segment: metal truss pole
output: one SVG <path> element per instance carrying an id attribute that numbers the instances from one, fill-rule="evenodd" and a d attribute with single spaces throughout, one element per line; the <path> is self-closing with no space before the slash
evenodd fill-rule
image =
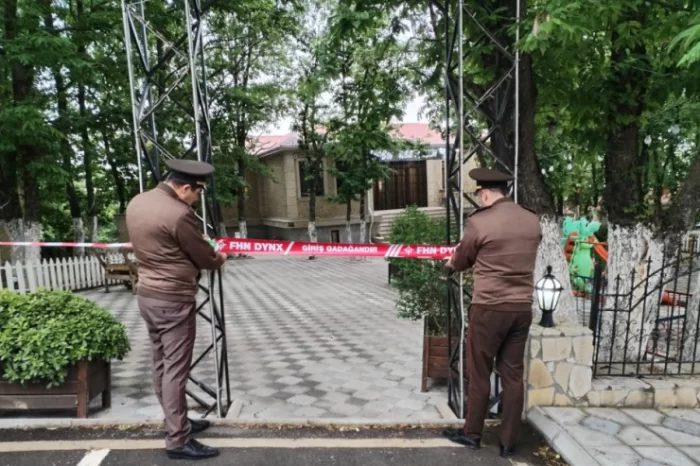
<path id="1" fill-rule="evenodd" d="M 124 37 L 128 68 L 140 188 L 142 192 L 146 185 L 142 172 L 143 167 L 149 171 L 154 182 L 161 181 L 160 159 L 195 159 L 213 164 L 213 159 L 203 40 L 204 23 L 202 17 L 206 9 L 199 0 L 184 0 L 184 6 L 167 6 L 147 19 L 147 4 L 142 0 L 122 0 Z M 197 314 L 211 326 L 211 341 L 194 360 L 190 368 L 189 379 L 199 390 L 195 392 L 188 387 L 187 394 L 205 410 L 205 417 L 214 411 L 223 418 L 232 404 L 228 366 L 224 304 L 221 271 L 208 273 L 207 286 L 200 284 L 204 297 L 197 307 Z M 220 236 L 213 179 L 210 190 L 202 194 L 199 216 L 204 233 L 213 237 Z M 213 363 L 215 378 L 206 382 L 193 374 L 209 354 Z M 159 29 L 159 24 L 180 24 L 178 31 Z"/>
<path id="2" fill-rule="evenodd" d="M 465 379 L 464 368 L 464 350 L 466 322 L 464 312 L 464 274 L 460 272 L 457 279 L 458 283 L 457 290 L 457 305 L 454 309 L 459 327 L 459 338 L 457 347 L 458 351 L 459 369 L 459 412 L 464 412 Z M 460 38 L 458 42 L 458 86 L 457 121 L 464 121 L 464 89 L 463 42 L 461 38 L 463 29 L 464 1 L 459 0 L 457 15 L 458 19 L 457 26 Z M 459 124 L 457 137 L 459 146 L 456 159 L 458 186 L 458 213 L 457 222 L 461 238 L 464 229 L 464 187 L 462 158 L 464 153 L 464 126 Z"/>
<path id="3" fill-rule="evenodd" d="M 512 39 L 504 39 L 504 33 L 512 24 L 487 25 L 493 9 L 501 5 L 489 0 L 429 0 L 429 7 L 442 21 L 444 37 L 445 42 L 446 134 L 446 202 L 449 244 L 460 238 L 464 228 L 465 201 L 478 208 L 470 193 L 465 193 L 462 167 L 477 155 L 481 164 L 513 174 L 515 182 L 510 186 L 517 203 L 517 170 L 519 143 L 519 53 L 513 50 Z M 464 297 L 472 298 L 463 285 L 463 274 L 450 276 L 447 321 L 450 361 L 450 376 L 448 382 L 448 403 L 455 413 L 462 418 L 466 416 L 465 394 L 468 386 L 468 375 L 464 372 L 465 344 L 465 329 L 468 325 L 468 305 L 465 310 Z M 489 54 L 489 66 L 495 71 L 493 80 L 486 85 L 471 83 L 465 79 L 464 60 L 477 50 Z M 513 0 L 513 21 L 518 25 L 515 41 L 519 40 L 519 26 L 522 0 Z M 495 409 L 500 405 L 499 382 L 497 374 L 494 379 L 495 390 L 488 409 Z M 452 218 L 459 231 L 455 232 L 452 226 Z M 457 11 L 451 13 L 451 5 Z M 490 52 L 482 51 L 489 46 Z M 465 50 L 465 42 L 469 45 Z"/>

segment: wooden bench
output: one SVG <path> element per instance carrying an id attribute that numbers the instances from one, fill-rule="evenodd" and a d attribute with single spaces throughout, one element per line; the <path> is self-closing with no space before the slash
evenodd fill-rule
<path id="1" fill-rule="evenodd" d="M 120 250 L 118 255 L 108 255 L 106 251 L 102 250 L 94 252 L 105 272 L 105 292 L 109 293 L 109 284 L 111 280 L 120 281 L 135 295 L 137 291 L 138 281 L 138 266 L 137 262 L 129 257 L 130 250 Z"/>

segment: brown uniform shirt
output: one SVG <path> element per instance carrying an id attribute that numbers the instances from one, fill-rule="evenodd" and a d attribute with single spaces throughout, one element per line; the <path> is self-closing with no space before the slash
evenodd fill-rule
<path id="1" fill-rule="evenodd" d="M 468 219 L 463 238 L 453 254 L 453 264 L 456 271 L 463 271 L 473 266 L 473 278 L 474 286 L 472 304 L 491 310 L 516 311 L 530 311 L 533 299 L 534 273 L 538 248 L 541 240 L 541 230 L 538 215 L 516 204 L 510 198 L 503 198 L 495 202 L 492 206 L 477 210 Z"/>
<path id="2" fill-rule="evenodd" d="M 138 295 L 169 301 L 184 302 L 194 302 L 198 289 L 198 278 L 202 269 L 213 270 L 223 265 L 223 260 L 203 237 L 201 225 L 190 205 L 180 200 L 173 189 L 161 182 L 157 188 L 134 197 L 127 207 L 126 214 L 127 228 L 134 252 L 139 264 L 139 278 Z"/>

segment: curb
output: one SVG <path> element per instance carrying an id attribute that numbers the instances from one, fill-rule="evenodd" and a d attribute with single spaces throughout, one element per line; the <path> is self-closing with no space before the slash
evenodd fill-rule
<path id="1" fill-rule="evenodd" d="M 544 437 L 547 442 L 564 460 L 570 466 L 602 466 L 599 462 L 555 421 L 549 416 L 546 413 L 541 407 L 537 406 L 528 411 L 526 417 L 530 424 Z"/>
<path id="2" fill-rule="evenodd" d="M 427 429 L 460 427 L 464 424 L 464 420 L 455 419 L 451 420 L 386 420 L 333 418 L 323 419 L 279 419 L 263 420 L 223 419 L 213 418 L 209 419 L 214 427 L 231 427 L 255 429 L 270 428 L 348 428 L 381 429 L 396 429 L 400 428 Z M 21 419 L 14 418 L 10 419 L 0 419 L 0 430 L 19 429 L 25 430 L 34 429 L 57 429 L 62 428 L 91 429 L 100 428 L 104 429 L 111 428 L 122 430 L 154 428 L 162 428 L 163 423 L 162 419 L 147 418 L 99 419 Z"/>

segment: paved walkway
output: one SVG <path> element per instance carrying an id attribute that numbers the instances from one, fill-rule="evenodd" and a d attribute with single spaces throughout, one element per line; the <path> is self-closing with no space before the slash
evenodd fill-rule
<path id="1" fill-rule="evenodd" d="M 230 378 L 233 398 L 243 403 L 242 409 L 232 415 L 244 419 L 285 419 L 341 418 L 399 420 L 439 420 L 443 418 L 437 406 L 445 405 L 446 389 L 436 386 L 426 393 L 420 392 L 422 349 L 422 323 L 397 319 L 394 305 L 395 294 L 387 285 L 387 263 L 382 260 L 357 261 L 344 258 L 322 258 L 312 261 L 302 258 L 257 258 L 228 262 L 225 269 L 224 284 Z M 162 414 L 152 389 L 148 335 L 137 308 L 136 299 L 124 287 L 116 287 L 108 294 L 101 289 L 85 293 L 127 325 L 132 349 L 126 359 L 113 365 L 113 409 L 95 413 L 96 417 L 121 418 L 160 418 Z M 203 319 L 199 319 L 196 358 L 211 341 L 211 329 Z M 214 386 L 213 362 L 207 359 L 194 372 L 195 376 Z"/>
<path id="2" fill-rule="evenodd" d="M 658 465 L 681 466 L 692 466 L 700 464 L 700 410 L 675 409 L 671 410 L 592 408 L 535 408 L 528 413 L 528 419 L 571 466 L 654 466 Z"/>

